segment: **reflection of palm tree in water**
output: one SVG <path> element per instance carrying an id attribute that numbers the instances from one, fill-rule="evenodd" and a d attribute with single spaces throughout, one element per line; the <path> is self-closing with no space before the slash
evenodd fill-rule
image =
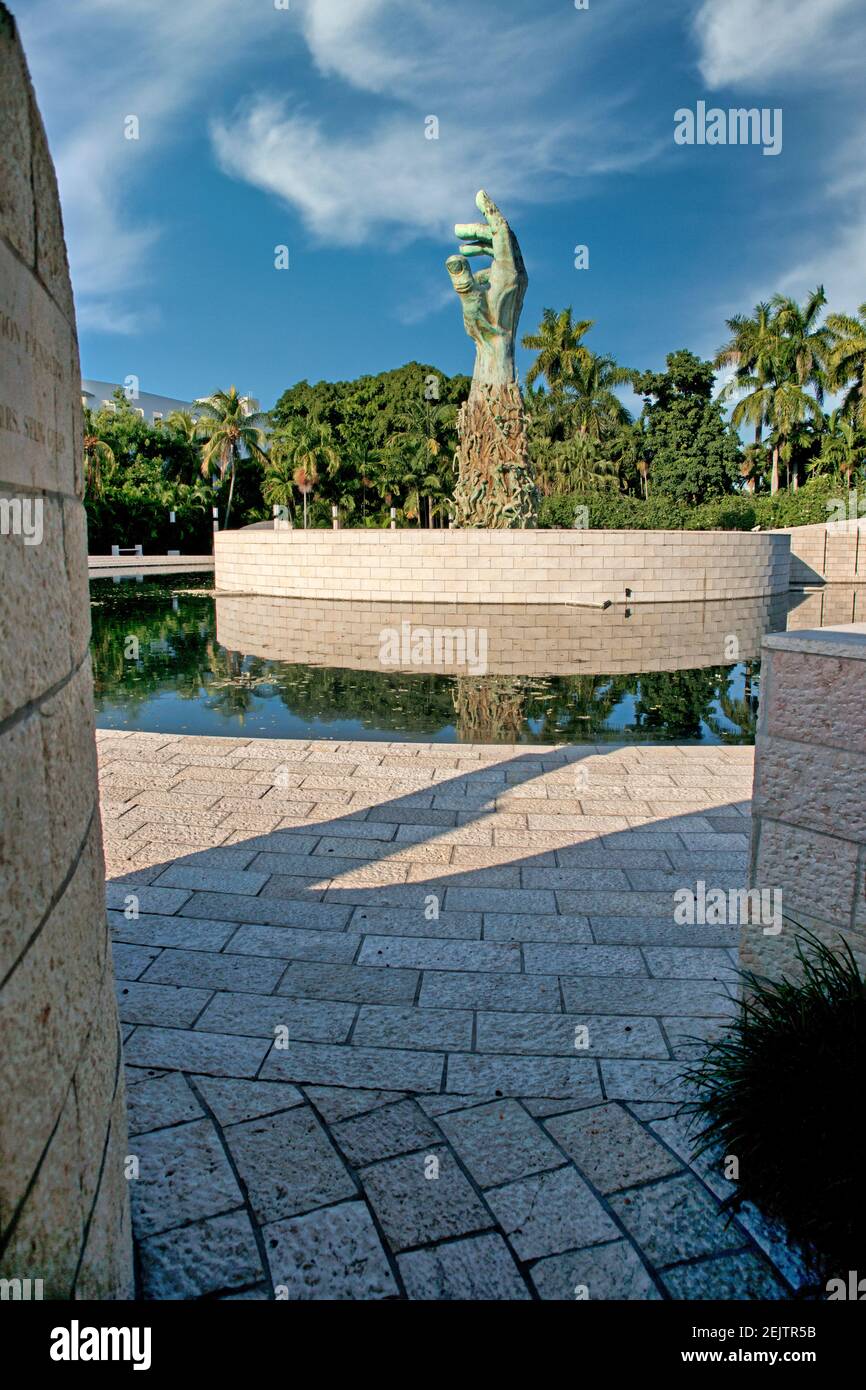
<path id="1" fill-rule="evenodd" d="M 759 662 L 745 662 L 744 666 L 742 695 L 738 698 L 732 695 L 730 678 L 724 688 L 720 687 L 718 695 L 718 703 L 725 722 L 710 712 L 707 716 L 707 723 L 722 743 L 731 744 L 753 743 L 756 735 L 758 708 L 758 685 Z M 731 724 L 734 728 L 728 728 L 725 724 Z"/>
<path id="2" fill-rule="evenodd" d="M 524 711 L 528 682 L 524 677 L 487 676 L 460 676 L 455 679 L 452 694 L 458 734 L 461 741 L 470 743 L 519 742 L 524 725 Z"/>

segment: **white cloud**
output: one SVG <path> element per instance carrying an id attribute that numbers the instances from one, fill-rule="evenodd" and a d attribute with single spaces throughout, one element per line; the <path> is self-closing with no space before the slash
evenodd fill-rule
<path id="1" fill-rule="evenodd" d="M 694 20 L 694 32 L 700 46 L 699 65 L 703 80 L 712 88 L 762 83 L 799 74 L 825 81 L 845 72 L 859 75 L 862 71 L 862 43 L 866 22 L 863 0 L 704 0 Z"/>
<path id="2" fill-rule="evenodd" d="M 79 323 L 108 332 L 132 333 L 152 321 L 152 308 L 140 314 L 125 301 L 148 278 L 160 229 L 157 216 L 143 224 L 131 221 L 126 206 L 128 192 L 150 176 L 172 142 L 186 131 L 177 122 L 193 107 L 204 86 L 225 68 L 239 64 L 265 24 L 280 24 L 276 11 L 257 6 L 239 27 L 235 0 L 137 0 L 137 4 L 120 4 L 115 0 L 76 0 L 76 4 L 57 5 L 54 0 L 30 0 L 19 9 L 19 25 L 57 171 Z M 132 113 L 140 120 L 140 140 L 124 139 L 124 118 Z"/>
<path id="3" fill-rule="evenodd" d="M 326 118 L 285 100 L 261 94 L 211 124 L 214 148 L 222 170 L 274 195 L 298 211 L 313 234 L 329 244 L 359 246 L 383 231 L 402 242 L 417 234 L 451 238 L 453 221 L 474 218 L 474 194 L 482 186 L 512 211 L 521 204 L 574 193 L 573 181 L 634 168 L 669 147 L 669 137 L 637 126 L 625 113 L 632 92 L 626 83 L 615 94 L 601 89 L 593 66 L 606 43 L 617 43 L 618 0 L 587 27 L 578 13 L 533 14 L 531 21 L 505 22 L 493 0 L 480 0 L 472 7 L 426 0 L 307 0 L 301 10 L 301 30 L 318 71 L 380 101 L 356 103 L 360 119 L 349 126 L 343 106 Z M 439 121 L 439 139 L 425 139 L 425 117 Z"/>

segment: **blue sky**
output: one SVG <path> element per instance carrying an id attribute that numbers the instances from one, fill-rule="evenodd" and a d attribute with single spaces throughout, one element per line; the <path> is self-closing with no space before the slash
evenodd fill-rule
<path id="1" fill-rule="evenodd" d="M 679 346 L 708 354 L 725 338 L 724 319 L 778 290 L 801 295 L 823 280 L 833 308 L 852 310 L 866 298 L 866 115 L 861 95 L 866 8 L 860 0 L 593 0 L 582 10 L 568 0 L 202 0 L 13 0 L 58 171 L 86 377 L 115 380 L 136 374 L 142 389 L 188 399 L 233 383 L 267 405 L 296 380 L 342 379 L 420 359 L 449 372 L 471 371 L 473 356 L 444 267 L 456 220 L 474 220 L 474 192 L 485 186 L 518 232 L 531 279 L 521 329 L 534 328 L 544 307 L 571 304 L 577 317 L 597 320 L 588 342 L 632 368 L 656 368 Z M 711 107 L 782 108 L 783 151 L 770 158 L 757 146 L 676 145 L 674 112 L 703 100 Z M 290 269 L 274 269 L 274 247 L 288 246 Z M 589 270 L 573 267 L 577 244 L 589 246 Z M 124 139 L 124 120 L 138 117 L 139 140 Z M 424 138 L 428 116 L 439 119 L 439 140 Z"/>

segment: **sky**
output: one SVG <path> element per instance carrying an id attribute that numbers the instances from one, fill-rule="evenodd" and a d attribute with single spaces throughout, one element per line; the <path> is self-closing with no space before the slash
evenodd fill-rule
<path id="1" fill-rule="evenodd" d="M 866 299 L 866 107 L 861 97 L 866 5 L 856 0 L 472 0 L 63 0 L 12 0 L 58 173 L 77 310 L 84 377 L 120 381 L 134 374 L 143 390 L 188 400 L 233 384 L 268 407 L 296 380 L 342 380 L 420 360 L 449 373 L 472 370 L 473 354 L 443 262 L 456 248 L 452 224 L 476 219 L 475 192 L 487 188 L 518 234 L 530 280 L 520 331 L 533 330 L 547 305 L 595 321 L 587 344 L 635 370 L 662 369 L 666 354 L 684 346 L 709 357 L 726 338 L 725 319 L 778 291 L 799 296 L 823 282 L 833 309 L 852 312 Z M 770 156 L 760 144 L 678 144 L 676 112 L 705 108 L 781 111 L 782 150 Z M 576 269 L 575 248 L 586 246 L 589 268 Z M 518 365 L 523 375 L 533 357 L 520 349 Z"/>

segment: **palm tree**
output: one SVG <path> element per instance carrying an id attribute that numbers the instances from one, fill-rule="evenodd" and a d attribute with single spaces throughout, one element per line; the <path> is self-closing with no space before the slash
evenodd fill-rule
<path id="1" fill-rule="evenodd" d="M 90 414 L 87 411 L 86 430 L 83 439 L 83 456 L 85 485 L 94 497 L 100 497 L 104 494 L 105 484 L 114 472 L 116 464 L 115 455 L 110 446 L 95 433 Z"/>
<path id="2" fill-rule="evenodd" d="M 770 416 L 772 424 L 771 444 L 773 449 L 774 472 L 778 489 L 778 459 L 781 458 L 786 465 L 790 479 L 795 445 L 799 440 L 801 426 L 810 421 L 819 424 L 822 420 L 822 414 L 818 403 L 797 381 L 789 380 L 774 388 Z"/>
<path id="3" fill-rule="evenodd" d="M 852 475 L 859 469 L 866 453 L 866 442 L 854 420 L 845 417 L 844 405 L 833 410 L 827 418 L 825 430 L 821 440 L 820 453 L 813 458 L 811 465 L 813 472 L 827 469 L 845 478 L 846 490 L 851 491 Z"/>
<path id="4" fill-rule="evenodd" d="M 315 466 L 311 464 L 301 464 L 294 470 L 293 477 L 294 484 L 302 494 L 303 502 L 303 515 L 304 529 L 307 530 L 307 498 L 309 493 L 313 491 L 318 481 L 318 476 Z"/>
<path id="5" fill-rule="evenodd" d="M 228 391 L 218 390 L 210 397 L 198 399 L 195 404 L 203 407 L 197 424 L 205 441 L 202 453 L 201 472 L 206 477 L 218 474 L 221 485 L 228 473 L 231 479 L 224 526 L 228 525 L 238 461 L 242 457 L 257 457 L 263 464 L 268 459 L 263 447 L 268 415 L 255 409 L 255 404 L 250 397 L 240 397 L 234 385 Z"/>
<path id="6" fill-rule="evenodd" d="M 758 390 L 774 380 L 778 345 L 778 333 L 771 305 L 760 301 L 755 307 L 751 318 L 745 315 L 736 315 L 726 321 L 732 338 L 716 352 L 713 365 L 717 368 L 731 366 L 735 368 L 734 376 L 725 384 L 720 394 L 723 399 L 729 398 L 735 391 L 750 383 Z M 755 429 L 755 443 L 760 446 L 765 419 L 758 410 L 749 417 Z"/>
<path id="7" fill-rule="evenodd" d="M 566 491 L 581 491 L 618 488 L 619 469 L 617 463 L 606 457 L 597 440 L 587 433 L 578 432 L 571 439 L 555 444 L 552 449 L 553 461 L 559 479 L 564 482 Z"/>
<path id="8" fill-rule="evenodd" d="M 170 413 L 163 421 L 163 426 L 169 428 L 177 435 L 184 439 L 189 445 L 195 445 L 201 442 L 201 435 L 197 418 L 187 411 L 178 410 Z"/>
<path id="9" fill-rule="evenodd" d="M 830 338 L 830 354 L 828 376 L 831 389 L 838 390 L 847 388 L 842 407 L 843 413 L 861 429 L 866 429 L 866 302 L 857 309 L 857 317 L 841 314 L 829 314 L 826 323 Z"/>
<path id="10" fill-rule="evenodd" d="M 295 502 L 293 468 L 290 460 L 278 450 L 272 448 L 265 470 L 262 486 L 262 492 L 265 502 L 270 506 L 289 507 L 293 512 Z"/>
<path id="11" fill-rule="evenodd" d="M 455 409 L 453 405 L 420 398 L 409 401 L 395 422 L 397 427 L 386 440 L 386 449 L 392 460 L 398 458 L 407 476 L 408 490 L 404 499 L 403 510 L 407 517 L 417 517 L 420 527 L 423 499 L 428 500 L 428 526 L 432 526 L 432 498 L 451 490 L 443 474 L 451 465 L 451 456 L 447 447 L 448 437 L 454 426 Z"/>
<path id="12" fill-rule="evenodd" d="M 570 413 L 580 435 L 598 441 L 619 427 L 631 423 L 631 415 L 613 390 L 614 386 L 633 382 L 635 373 L 631 370 L 617 365 L 612 358 L 589 352 L 586 361 L 577 365 L 567 385 Z"/>
<path id="13" fill-rule="evenodd" d="M 580 341 L 594 324 L 593 320 L 573 321 L 571 306 L 557 314 L 552 308 L 545 308 L 537 333 L 525 334 L 522 340 L 523 347 L 539 353 L 526 375 L 527 385 L 532 385 L 540 376 L 545 378 L 552 392 L 557 392 L 571 381 L 577 369 L 590 365 L 591 351 Z"/>

